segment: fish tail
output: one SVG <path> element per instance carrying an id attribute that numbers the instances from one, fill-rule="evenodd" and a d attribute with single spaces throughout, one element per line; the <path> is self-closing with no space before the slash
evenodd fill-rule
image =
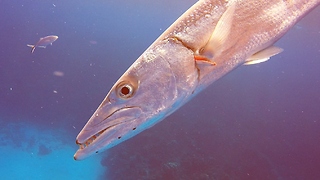
<path id="1" fill-rule="evenodd" d="M 31 52 L 32 54 L 35 50 L 35 45 L 33 48 L 32 46 Z"/>
<path id="2" fill-rule="evenodd" d="M 31 47 L 31 52 L 32 54 L 35 50 L 35 45 L 31 45 L 27 44 L 28 47 Z"/>

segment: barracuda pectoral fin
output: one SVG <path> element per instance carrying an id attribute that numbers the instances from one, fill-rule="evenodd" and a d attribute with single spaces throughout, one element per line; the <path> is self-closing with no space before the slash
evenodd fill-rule
<path id="1" fill-rule="evenodd" d="M 267 61 L 268 60 L 273 56 L 278 54 L 283 51 L 283 49 L 275 46 L 271 46 L 258 52 L 254 54 L 250 57 L 248 58 L 244 64 L 245 65 L 251 65 L 256 64 Z"/>
<path id="2" fill-rule="evenodd" d="M 227 40 L 229 36 L 231 30 L 236 4 L 235 2 L 230 1 L 226 10 L 221 17 L 218 22 L 210 38 L 207 43 L 199 53 L 200 55 L 195 56 L 195 60 L 198 61 L 202 62 L 206 62 L 212 65 L 215 65 L 215 63 L 209 60 L 213 59 L 213 57 L 218 55 L 223 50 L 223 46 Z"/>

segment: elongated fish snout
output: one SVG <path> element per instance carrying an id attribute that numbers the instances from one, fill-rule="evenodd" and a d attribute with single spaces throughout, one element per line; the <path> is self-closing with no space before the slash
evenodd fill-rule
<path id="1" fill-rule="evenodd" d="M 137 127 L 137 123 L 142 113 L 140 107 L 125 107 L 116 110 L 110 113 L 102 112 L 105 110 L 104 108 L 98 109 L 96 113 L 92 116 L 88 122 L 79 134 L 76 139 L 76 144 L 78 144 L 79 148 L 75 154 L 74 157 L 75 160 L 80 160 L 85 158 L 89 156 L 110 148 L 118 144 L 131 137 L 128 132 L 132 132 L 136 131 Z"/>

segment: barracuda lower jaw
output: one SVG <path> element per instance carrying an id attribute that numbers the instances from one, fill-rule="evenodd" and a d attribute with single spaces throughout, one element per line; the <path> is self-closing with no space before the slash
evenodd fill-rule
<path id="1" fill-rule="evenodd" d="M 100 136 L 103 132 L 109 128 L 109 127 L 107 128 L 103 130 L 102 130 L 96 134 L 91 137 L 83 143 L 78 143 L 80 142 L 76 141 L 76 144 L 78 144 L 80 149 L 83 149 L 87 147 L 93 142 L 94 142 L 95 139 Z"/>
<path id="2" fill-rule="evenodd" d="M 104 129 L 100 131 L 91 137 L 83 143 L 78 143 L 80 142 L 76 141 L 76 144 L 78 144 L 80 149 L 83 149 L 87 147 L 92 143 L 102 134 L 108 129 L 115 126 L 119 124 L 122 124 L 120 123 L 116 124 L 115 124 Z"/>

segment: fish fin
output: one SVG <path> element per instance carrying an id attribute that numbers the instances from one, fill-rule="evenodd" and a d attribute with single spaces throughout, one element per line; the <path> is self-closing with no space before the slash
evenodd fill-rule
<path id="1" fill-rule="evenodd" d="M 32 54 L 35 50 L 35 45 L 31 45 L 27 44 L 28 47 L 31 47 L 31 52 Z"/>
<path id="2" fill-rule="evenodd" d="M 249 57 L 244 64 L 244 65 L 248 65 L 257 64 L 263 62 L 264 62 L 270 59 L 270 57 L 271 57 L 280 53 L 284 50 L 283 49 L 275 46 L 271 46 L 258 52 Z"/>
<path id="3" fill-rule="evenodd" d="M 204 56 L 198 55 L 194 55 L 194 59 L 196 62 L 207 63 L 213 66 L 216 66 L 217 65 L 216 62 L 214 62 Z"/>
<path id="4" fill-rule="evenodd" d="M 226 10 L 221 17 L 218 22 L 209 40 L 203 49 L 201 53 L 202 54 L 208 58 L 211 59 L 215 56 L 221 52 L 223 44 L 225 43 L 230 33 L 236 5 L 236 2 L 229 1 L 229 4 Z"/>
<path id="5" fill-rule="evenodd" d="M 32 46 L 31 52 L 32 54 L 35 50 L 35 45 L 33 48 Z"/>

